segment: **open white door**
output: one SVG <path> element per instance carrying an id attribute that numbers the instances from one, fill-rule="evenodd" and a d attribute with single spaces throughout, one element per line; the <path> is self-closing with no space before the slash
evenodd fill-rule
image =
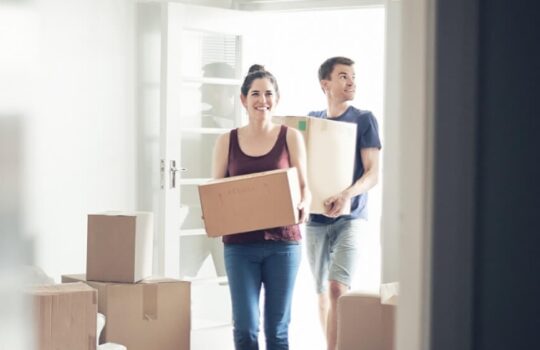
<path id="1" fill-rule="evenodd" d="M 166 184 L 160 191 L 159 201 L 161 206 L 158 218 L 160 224 L 158 246 L 160 272 L 171 277 L 193 278 L 197 276 L 204 261 L 211 254 L 217 276 L 225 276 L 221 240 L 206 238 L 198 194 L 198 185 L 210 179 L 213 146 L 218 136 L 241 124 L 241 110 L 239 102 L 239 94 L 241 79 L 245 70 L 243 49 L 247 28 L 251 28 L 256 15 L 245 12 L 172 3 L 162 4 L 161 53 L 161 126 L 160 149 L 161 159 L 165 168 L 164 175 Z"/>

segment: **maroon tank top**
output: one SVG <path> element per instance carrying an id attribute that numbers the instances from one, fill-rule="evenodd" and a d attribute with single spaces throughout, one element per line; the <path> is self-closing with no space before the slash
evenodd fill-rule
<path id="1" fill-rule="evenodd" d="M 231 130 L 230 135 L 228 158 L 227 177 L 254 173 L 279 169 L 285 169 L 291 167 L 291 164 L 286 139 L 287 127 L 282 125 L 276 142 L 273 147 L 267 154 L 260 156 L 250 156 L 246 154 L 241 150 L 238 139 L 238 129 Z M 289 225 L 291 226 L 278 227 L 269 229 L 253 231 L 223 236 L 223 243 L 245 243 L 260 242 L 269 240 L 276 241 L 297 241 L 301 239 L 301 233 L 298 225 Z"/>

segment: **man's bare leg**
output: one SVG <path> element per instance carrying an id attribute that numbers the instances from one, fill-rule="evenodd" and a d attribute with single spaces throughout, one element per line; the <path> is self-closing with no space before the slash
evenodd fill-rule
<path id="1" fill-rule="evenodd" d="M 338 318 L 337 311 L 337 304 L 339 297 L 346 293 L 349 289 L 349 287 L 340 283 L 336 281 L 329 281 L 329 302 L 328 316 L 326 324 L 327 346 L 327 350 L 337 350 L 337 322 Z"/>
<path id="2" fill-rule="evenodd" d="M 323 332 L 326 336 L 327 329 L 327 325 L 329 306 L 329 296 L 328 292 L 326 292 L 318 294 L 319 300 L 318 300 L 320 324 L 321 324 Z"/>

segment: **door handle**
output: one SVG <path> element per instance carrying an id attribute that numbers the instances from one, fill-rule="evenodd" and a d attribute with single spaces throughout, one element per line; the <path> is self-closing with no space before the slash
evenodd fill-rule
<path id="1" fill-rule="evenodd" d="M 187 169 L 182 167 L 181 168 L 177 168 L 176 166 L 176 162 L 175 160 L 171 160 L 170 163 L 169 174 L 170 172 L 170 179 L 169 188 L 171 189 L 176 188 L 176 173 L 180 171 L 187 171 Z"/>

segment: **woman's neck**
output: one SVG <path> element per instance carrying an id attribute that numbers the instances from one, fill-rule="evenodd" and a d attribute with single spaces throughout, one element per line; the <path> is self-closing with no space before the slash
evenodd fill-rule
<path id="1" fill-rule="evenodd" d="M 246 131 L 251 135 L 262 135 L 270 133 L 273 129 L 274 129 L 275 125 L 271 120 L 265 120 L 267 119 L 263 120 L 250 120 L 250 121 L 246 127 Z"/>

